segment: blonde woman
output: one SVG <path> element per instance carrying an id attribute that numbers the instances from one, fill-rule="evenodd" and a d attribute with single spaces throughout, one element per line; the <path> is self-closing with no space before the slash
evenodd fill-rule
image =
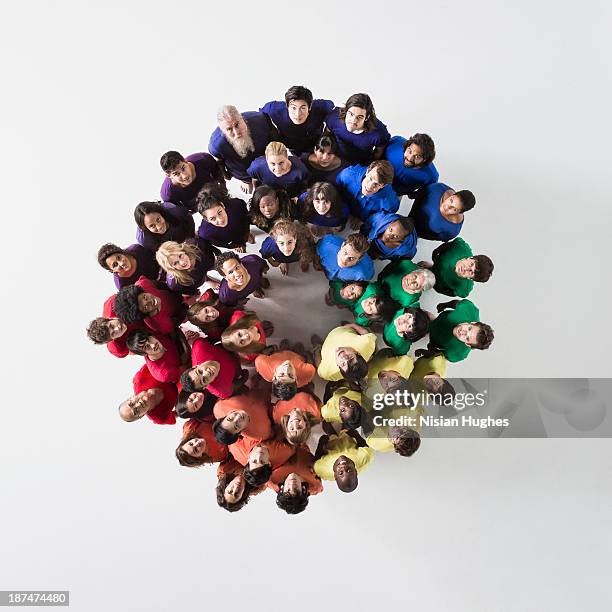
<path id="1" fill-rule="evenodd" d="M 247 171 L 252 178 L 254 188 L 262 184 L 267 185 L 276 189 L 280 188 L 285 190 L 290 198 L 297 198 L 306 188 L 309 176 L 309 172 L 303 162 L 295 156 L 290 156 L 287 147 L 281 142 L 273 141 L 267 145 L 264 156 L 259 157 L 252 162 Z"/>
<path id="2" fill-rule="evenodd" d="M 273 226 L 270 231 L 270 236 L 264 240 L 260 249 L 260 256 L 267 260 L 269 264 L 275 267 L 279 267 L 282 274 L 287 276 L 290 263 L 299 261 L 301 270 L 306 273 L 309 268 L 309 263 L 314 262 L 315 248 L 313 236 L 304 225 L 298 222 L 280 218 Z"/>
<path id="3" fill-rule="evenodd" d="M 306 392 L 299 392 L 288 400 L 281 400 L 275 403 L 272 412 L 272 418 L 275 423 L 280 426 L 285 439 L 291 444 L 295 446 L 306 443 L 311 433 L 312 427 L 321 422 L 321 401 L 315 396 Z"/>
<path id="4" fill-rule="evenodd" d="M 166 272 L 166 284 L 170 290 L 186 295 L 197 295 L 200 286 L 206 281 L 208 271 L 214 267 L 214 256 L 212 248 L 207 242 L 200 240 L 180 243 L 169 241 L 162 243 L 156 253 L 156 259 L 161 268 Z"/>

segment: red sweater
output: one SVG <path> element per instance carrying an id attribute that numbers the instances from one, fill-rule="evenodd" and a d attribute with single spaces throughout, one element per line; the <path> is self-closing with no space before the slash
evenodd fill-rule
<path id="1" fill-rule="evenodd" d="M 236 310 L 231 317 L 229 321 L 229 325 L 232 325 L 245 316 L 247 316 L 247 312 L 240 310 Z M 260 339 L 259 342 L 265 346 L 267 341 L 261 322 L 257 321 L 255 325 L 260 335 Z M 240 353 L 241 357 L 247 361 L 254 362 L 258 356 L 259 353 L 249 353 L 251 354 Z"/>
<path id="2" fill-rule="evenodd" d="M 213 463 L 219 463 L 225 461 L 229 456 L 228 448 L 217 441 L 212 430 L 213 421 L 210 417 L 202 421 L 195 419 L 188 420 L 183 426 L 183 440 L 189 435 L 195 433 L 198 437 L 203 438 L 206 442 L 206 453 L 213 461 Z"/>
<path id="3" fill-rule="evenodd" d="M 123 335 L 116 339 L 112 340 L 106 344 L 108 351 L 115 356 L 119 358 L 123 358 L 129 354 L 129 350 L 127 346 L 127 339 L 130 332 L 137 329 L 143 329 L 143 324 L 138 323 L 127 324 L 127 330 Z M 102 312 L 102 316 L 106 318 L 118 318 L 114 311 L 114 305 L 116 294 L 112 294 L 104 303 Z"/>
<path id="4" fill-rule="evenodd" d="M 133 376 L 133 385 L 134 393 L 137 394 L 143 391 L 154 388 L 160 388 L 163 392 L 163 399 L 155 408 L 148 412 L 146 416 L 156 424 L 167 424 L 172 425 L 176 423 L 176 418 L 173 409 L 176 404 L 178 393 L 176 385 L 171 383 L 159 382 L 151 375 L 146 364 Z"/>
<path id="5" fill-rule="evenodd" d="M 211 323 L 207 324 L 200 324 L 199 326 L 209 339 L 215 342 L 220 341 L 222 332 L 228 327 L 230 319 L 236 308 L 220 303 L 219 303 L 215 308 L 219 311 L 219 317 Z M 218 298 L 218 295 L 211 289 L 207 289 L 201 296 L 198 301 L 206 301 Z"/>
<path id="6" fill-rule="evenodd" d="M 140 287 L 146 292 L 151 294 L 159 298 L 161 303 L 159 313 L 154 316 L 149 316 L 144 319 L 144 323 L 155 332 L 169 335 L 175 330 L 176 326 L 173 316 L 178 313 L 179 308 L 182 302 L 181 296 L 168 290 L 159 289 L 155 282 L 143 276 L 141 276 L 135 284 Z"/>
<path id="7" fill-rule="evenodd" d="M 213 360 L 219 362 L 220 366 L 219 372 L 217 376 L 206 388 L 209 392 L 218 397 L 223 398 L 230 398 L 233 392 L 233 381 L 240 375 L 240 366 L 238 357 L 219 346 L 213 345 L 207 340 L 203 338 L 199 338 L 193 343 L 191 352 L 192 358 L 192 365 L 195 366 L 207 361 Z"/>
<path id="8" fill-rule="evenodd" d="M 149 371 L 154 378 L 161 382 L 173 383 L 178 384 L 183 369 L 180 362 L 180 358 L 178 350 L 174 342 L 168 337 L 157 334 L 156 337 L 165 349 L 166 349 L 162 357 L 156 360 L 151 360 L 147 355 L 145 358 Z"/>

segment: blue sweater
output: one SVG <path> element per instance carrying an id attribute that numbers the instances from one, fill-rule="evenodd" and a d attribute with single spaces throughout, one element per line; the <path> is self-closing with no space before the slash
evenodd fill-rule
<path id="1" fill-rule="evenodd" d="M 379 212 L 370 216 L 364 224 L 363 230 L 372 244 L 374 244 L 381 255 L 381 259 L 392 259 L 399 258 L 412 259 L 416 253 L 417 245 L 417 233 L 414 229 L 398 247 L 391 249 L 384 244 L 380 238 L 388 225 L 400 218 L 398 214 L 392 214 L 384 212 Z"/>
<path id="2" fill-rule="evenodd" d="M 420 187 L 438 181 L 439 174 L 433 163 L 417 168 L 409 168 L 404 165 L 404 143 L 408 140 L 400 136 L 393 136 L 387 146 L 384 157 L 392 164 L 394 171 L 393 189 L 400 195 L 407 195 L 414 198 L 414 192 Z"/>
<path id="3" fill-rule="evenodd" d="M 410 214 L 410 216 L 414 218 L 417 235 L 421 238 L 446 242 L 453 239 L 460 233 L 463 223 L 453 223 L 445 219 L 440 212 L 440 202 L 444 192 L 451 188 L 443 183 L 434 183 L 423 187 L 418 192 Z"/>
<path id="4" fill-rule="evenodd" d="M 289 156 L 292 166 L 290 171 L 286 174 L 280 177 L 271 172 L 264 156 L 254 160 L 247 170 L 248 174 L 262 183 L 271 187 L 283 189 L 286 191 L 290 198 L 299 196 L 304 188 L 308 178 L 308 171 L 302 161 L 298 158 L 293 156 Z"/>
<path id="5" fill-rule="evenodd" d="M 282 253 L 272 237 L 267 237 L 263 242 L 260 251 L 261 258 L 268 259 L 272 258 L 276 261 L 283 263 L 290 263 L 299 261 L 300 256 L 296 247 L 291 255 L 287 256 Z"/>
<path id="6" fill-rule="evenodd" d="M 343 268 L 338 265 L 337 258 L 338 253 L 345 240 L 340 236 L 329 234 L 321 239 L 317 244 L 317 251 L 328 280 L 355 281 L 361 280 L 366 281 L 372 279 L 374 275 L 374 265 L 372 259 L 366 254 L 360 259 L 356 265 L 347 268 Z"/>

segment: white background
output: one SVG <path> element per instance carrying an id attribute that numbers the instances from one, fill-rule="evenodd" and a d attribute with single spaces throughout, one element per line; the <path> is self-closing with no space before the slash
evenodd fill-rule
<path id="1" fill-rule="evenodd" d="M 608 440 L 427 440 L 412 460 L 380 455 L 349 497 L 330 487 L 301 515 L 292 518 L 276 509 L 272 494 L 262 495 L 236 516 L 215 507 L 213 469 L 180 469 L 173 456 L 180 429 L 120 422 L 115 407 L 130 394 L 130 378 L 140 365 L 136 358 L 117 360 L 85 339 L 84 329 L 113 291 L 112 278 L 97 265 L 95 253 L 103 242 L 133 243 L 133 208 L 139 201 L 157 198 L 162 177 L 158 157 L 171 148 L 186 154 L 206 149 L 218 106 L 227 102 L 252 111 L 298 83 L 341 105 L 352 92 L 367 91 L 391 134 L 429 133 L 435 140 L 441 181 L 474 191 L 478 206 L 467 214 L 462 236 L 479 252 L 490 254 L 497 266 L 491 283 L 477 287 L 472 297 L 496 332 L 494 347 L 452 367 L 452 376 L 573 377 L 609 375 L 609 260 L 610 8 L 603 2 L 479 2 L 209 3 L 15 2 L 3 10 L 0 37 L 3 65 L 2 126 L 4 297 L 2 306 L 4 402 L 0 442 L 2 507 L 0 526 L 0 589 L 70 589 L 73 610 L 175 610 L 183 607 L 310 610 L 409 607 L 435 611 L 608 610 L 612 604 L 606 582 L 609 565 L 612 454 Z M 279 333 L 300 339 L 328 331 L 344 315 L 322 304 L 323 277 L 294 273 L 285 280 L 274 270 L 270 298 L 254 307 L 276 323 Z"/>

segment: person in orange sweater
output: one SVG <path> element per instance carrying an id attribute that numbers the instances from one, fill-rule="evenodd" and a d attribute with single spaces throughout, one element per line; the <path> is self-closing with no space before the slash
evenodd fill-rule
<path id="1" fill-rule="evenodd" d="M 304 357 L 293 351 L 287 350 L 282 350 L 269 355 L 258 355 L 255 361 L 256 370 L 263 379 L 272 384 L 272 392 L 274 396 L 282 400 L 289 400 L 296 394 L 298 389 L 308 385 L 312 380 L 316 372 L 315 366 L 307 362 Z"/>
<path id="2" fill-rule="evenodd" d="M 204 420 L 190 419 L 183 426 L 183 434 L 175 453 L 180 465 L 187 467 L 197 467 L 206 464 L 224 462 L 229 458 L 229 454 L 227 446 L 221 444 L 216 440 L 212 429 L 213 421 L 210 417 Z"/>
<path id="3" fill-rule="evenodd" d="M 244 468 L 234 458 L 229 458 L 228 460 L 220 464 L 217 471 L 218 480 L 216 490 L 216 496 L 218 505 L 230 512 L 234 512 L 243 508 L 248 502 L 251 496 L 260 492 L 263 488 L 254 488 L 247 482 L 244 476 Z"/>
<path id="4" fill-rule="evenodd" d="M 296 514 L 305 510 L 308 504 L 310 495 L 315 495 L 323 491 L 323 486 L 320 479 L 313 470 L 314 457 L 305 446 L 299 446 L 293 456 L 284 464 L 273 471 L 267 486 L 277 492 L 276 505 L 289 514 Z"/>
<path id="5" fill-rule="evenodd" d="M 295 448 L 285 442 L 273 439 L 265 441 L 258 441 L 249 437 L 242 437 L 229 447 L 230 454 L 241 464 L 245 466 L 244 475 L 247 482 L 255 487 L 266 484 L 270 477 L 273 470 L 287 462 L 295 452 Z"/>
<path id="6" fill-rule="evenodd" d="M 213 431 L 217 440 L 223 444 L 229 445 L 234 443 L 243 435 L 259 441 L 267 440 L 273 436 L 273 430 L 269 415 L 270 403 L 266 393 L 260 390 L 247 390 L 246 392 L 217 402 L 214 407 L 213 412 L 216 419 L 213 425 Z"/>
<path id="7" fill-rule="evenodd" d="M 280 400 L 274 406 L 272 412 L 272 418 L 274 422 L 280 426 L 284 436 L 289 443 L 295 446 L 306 443 L 310 435 L 312 426 L 321 421 L 321 402 L 317 397 L 309 393 L 303 392 L 299 392 L 289 400 Z"/>

